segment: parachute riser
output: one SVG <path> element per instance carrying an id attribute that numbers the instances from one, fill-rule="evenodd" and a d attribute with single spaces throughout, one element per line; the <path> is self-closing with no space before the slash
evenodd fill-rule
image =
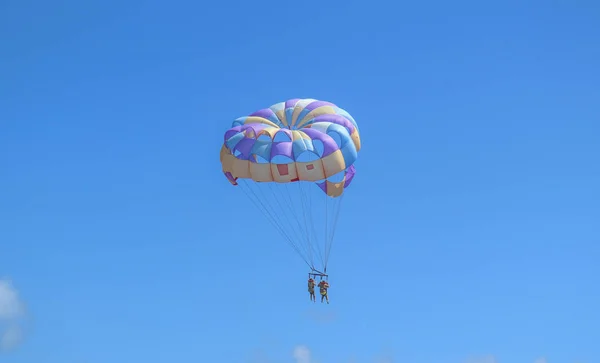
<path id="1" fill-rule="evenodd" d="M 315 269 L 312 269 L 312 272 L 308 272 L 309 278 L 315 278 L 319 277 L 321 281 L 323 278 L 327 281 L 328 280 L 328 276 L 327 274 L 322 272 Z"/>

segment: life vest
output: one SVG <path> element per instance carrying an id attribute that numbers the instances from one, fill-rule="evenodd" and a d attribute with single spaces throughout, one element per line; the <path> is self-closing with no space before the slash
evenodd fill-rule
<path id="1" fill-rule="evenodd" d="M 326 295 L 327 293 L 327 289 L 329 288 L 329 284 L 326 282 L 322 282 L 320 283 L 319 284 L 320 290 L 320 294 L 322 295 Z"/>

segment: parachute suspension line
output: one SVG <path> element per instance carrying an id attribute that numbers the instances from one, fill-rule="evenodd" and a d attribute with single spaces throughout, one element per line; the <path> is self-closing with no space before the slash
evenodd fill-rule
<path id="1" fill-rule="evenodd" d="M 297 248 L 292 244 L 291 239 L 287 233 L 282 228 L 277 222 L 277 220 L 253 189 L 246 184 L 245 187 L 248 189 L 242 188 L 248 197 L 263 214 L 269 221 L 280 233 L 295 250 Z M 254 198 L 250 197 L 250 194 L 252 194 Z M 245 185 L 245 181 L 244 184 L 239 185 Z"/>
<path id="2" fill-rule="evenodd" d="M 285 224 L 279 221 L 280 230 L 285 231 L 288 240 L 298 254 L 302 256 L 303 260 L 312 268 L 314 266 L 314 262 L 311 260 L 307 260 L 306 250 L 305 246 L 297 241 L 294 236 L 290 236 L 289 231 L 285 228 Z M 261 187 L 258 184 L 256 187 L 261 194 L 262 198 L 261 200 L 265 200 L 273 212 L 273 214 L 279 216 L 283 213 L 286 217 L 285 211 L 278 199 L 275 197 L 277 203 L 280 207 L 282 213 L 276 213 L 275 209 L 269 200 L 271 199 L 264 193 Z M 265 183 L 271 191 L 271 195 L 275 196 L 275 186 L 271 183 Z"/>
<path id="3" fill-rule="evenodd" d="M 302 211 L 304 222 L 304 229 L 306 233 L 306 235 L 307 245 L 310 250 L 312 250 L 312 244 L 310 232 L 308 228 L 307 216 L 307 212 L 306 210 L 304 192 L 301 185 L 301 182 L 298 182 L 299 189 L 300 193 L 300 198 L 302 207 Z M 314 265 L 310 267 L 314 270 Z"/>
<path id="4" fill-rule="evenodd" d="M 312 216 L 312 212 L 311 193 L 306 191 L 305 182 L 299 185 L 301 190 L 302 196 L 305 206 L 307 216 L 306 221 L 306 226 L 307 232 L 310 237 L 310 248 L 313 253 L 316 251 L 319 258 L 322 262 L 322 258 L 320 255 L 318 247 L 318 240 L 314 233 L 314 221 Z"/>
<path id="5" fill-rule="evenodd" d="M 318 240 L 316 237 L 313 218 L 312 217 L 312 204 L 310 198 L 310 192 L 307 192 L 301 182 L 298 182 L 299 188 L 301 195 L 301 199 L 303 208 L 305 223 L 305 227 L 307 234 L 308 238 L 307 239 L 309 247 L 312 251 L 316 251 L 322 263 L 323 263 L 323 258 L 320 250 L 318 247 Z M 317 248 L 313 244 L 313 240 L 317 244 Z"/>
<path id="6" fill-rule="evenodd" d="M 313 211 L 313 200 L 311 192 L 306 192 L 307 197 L 308 201 L 309 207 L 308 211 L 312 238 L 315 242 L 316 246 L 312 246 L 317 253 L 321 262 L 323 268 L 325 263 L 323 258 L 323 254 L 321 252 L 318 235 L 315 225 L 315 221 Z M 317 185 L 312 185 L 309 187 L 313 188 Z"/>
<path id="7" fill-rule="evenodd" d="M 329 238 L 331 234 L 330 230 L 333 224 L 332 222 L 331 213 L 332 209 L 330 205 L 335 203 L 335 199 L 325 194 L 325 216 L 326 220 L 325 225 L 325 233 L 323 247 L 323 253 L 325 256 L 325 261 L 324 268 L 328 267 L 327 266 L 328 258 L 327 253 L 329 245 Z"/>
<path id="8" fill-rule="evenodd" d="M 269 182 L 269 187 L 272 194 L 275 198 L 276 202 L 281 210 L 281 213 L 284 215 L 288 225 L 294 238 L 293 238 L 301 248 L 310 262 L 312 268 L 314 262 L 311 251 L 307 249 L 307 248 L 304 244 L 300 243 L 303 239 L 302 233 L 302 229 L 300 229 L 300 234 L 295 228 L 295 226 L 290 219 L 288 211 L 294 211 L 294 207 L 293 203 L 286 205 L 285 197 L 281 196 L 282 192 L 281 191 L 280 185 L 275 186 Z"/>
<path id="9" fill-rule="evenodd" d="M 270 201 L 271 198 L 263 192 L 263 188 L 259 185 L 255 185 L 261 195 L 260 201 L 265 201 L 270 210 L 274 220 L 278 223 L 280 230 L 284 231 L 291 245 L 296 249 L 298 253 L 302 253 L 298 245 L 295 241 L 293 237 L 290 233 L 285 227 L 285 223 L 283 223 L 281 215 L 284 214 L 284 209 L 278 213 L 277 212 L 276 208 L 274 208 Z M 271 183 L 266 184 L 271 190 L 271 195 L 274 195 L 274 191 Z M 279 202 L 276 198 L 276 201 L 279 205 Z M 275 218 L 279 216 L 279 219 Z M 302 256 L 305 258 L 307 256 Z"/>
<path id="10" fill-rule="evenodd" d="M 265 212 L 269 215 L 272 221 L 277 225 L 278 229 L 282 231 L 285 234 L 286 238 L 293 242 L 293 240 L 291 237 L 283 227 L 283 223 L 281 221 L 281 217 L 275 210 L 269 201 L 265 196 L 260 186 L 256 186 L 256 188 L 260 194 L 260 196 L 256 193 L 255 188 L 250 186 L 250 184 L 245 181 L 244 182 L 246 186 L 253 194 L 256 199 L 260 204 Z"/>
<path id="11" fill-rule="evenodd" d="M 283 194 L 286 196 L 290 206 L 293 206 L 290 208 L 296 222 L 298 229 L 301 233 L 300 233 L 302 240 L 306 239 L 307 241 L 310 238 L 302 226 L 301 219 L 296 210 L 296 204 L 292 201 L 289 184 L 283 184 L 287 192 Z M 311 264 L 313 264 L 312 268 L 314 269 L 314 261 L 312 255 L 312 245 L 309 244 L 308 249 L 310 256 Z"/>
<path id="12" fill-rule="evenodd" d="M 277 218 L 273 214 L 267 207 L 263 202 L 264 198 L 262 199 L 258 196 L 255 190 L 246 181 L 242 181 L 241 187 L 243 185 L 242 189 L 248 197 L 263 214 L 266 218 L 284 238 L 286 241 L 296 252 L 309 267 L 311 267 L 311 265 L 306 259 L 296 245 L 293 240 L 281 225 L 277 223 Z M 250 193 L 247 192 L 250 191 L 254 198 L 250 197 Z M 258 187 L 258 188 L 260 192 L 260 187 Z"/>
<path id="13" fill-rule="evenodd" d="M 328 211 L 329 197 L 326 193 L 325 196 L 325 233 L 323 245 L 323 251 L 325 255 L 326 255 L 329 232 L 328 230 L 329 220 L 329 213 Z M 326 261 L 323 266 L 324 269 L 326 269 Z"/>
<path id="14" fill-rule="evenodd" d="M 339 197 L 335 199 L 339 199 L 336 204 L 334 208 L 335 209 L 333 221 L 333 226 L 331 230 L 330 236 L 328 240 L 328 245 L 325 260 L 326 264 L 328 262 L 333 244 L 336 231 L 337 231 L 337 226 L 341 209 L 341 206 L 345 195 L 344 193 Z"/>
<path id="15" fill-rule="evenodd" d="M 265 205 L 261 199 L 251 187 L 244 180 L 240 185 L 241 186 L 243 185 L 242 189 L 248 197 L 263 214 L 280 233 L 293 248 L 300 254 L 293 242 L 287 233 L 282 228 L 278 223 L 277 225 L 277 220 Z M 250 192 L 254 197 L 254 198 L 250 197 Z"/>
<path id="16" fill-rule="evenodd" d="M 251 201 L 263 214 L 271 224 L 275 227 L 307 265 L 311 268 L 313 268 L 309 262 L 305 258 L 286 232 L 276 222 L 276 220 L 256 193 L 249 185 L 246 181 L 242 179 L 237 179 L 241 182 L 239 184 L 244 193 Z M 254 198 L 250 197 L 250 193 L 252 194 Z"/>
<path id="17" fill-rule="evenodd" d="M 337 208 L 335 214 L 334 220 L 334 224 L 331 235 L 330 240 L 329 249 L 327 253 L 328 258 L 329 258 L 334 241 L 335 235 L 337 231 L 339 218 L 342 209 L 342 205 L 344 200 L 344 194 L 342 194 L 337 202 Z"/>

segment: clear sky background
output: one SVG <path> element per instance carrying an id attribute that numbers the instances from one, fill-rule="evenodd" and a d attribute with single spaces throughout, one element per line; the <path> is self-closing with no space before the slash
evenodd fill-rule
<path id="1" fill-rule="evenodd" d="M 591 363 L 600 361 L 600 26 L 600 3 L 589 1 L 324 1 L 316 2 L 82 1 L 0 0 L 0 277 L 0 326 L 2 338 L 0 362 L 21 363 L 229 363 L 330 363 L 371 362 L 430 363 L 499 362 Z M 306 267 L 256 209 L 222 176 L 218 156 L 224 132 L 235 118 L 296 96 L 329 100 L 348 110 L 359 123 L 363 143 L 354 180 L 344 204 L 329 267 L 332 305 L 310 304 L 306 290 Z"/>

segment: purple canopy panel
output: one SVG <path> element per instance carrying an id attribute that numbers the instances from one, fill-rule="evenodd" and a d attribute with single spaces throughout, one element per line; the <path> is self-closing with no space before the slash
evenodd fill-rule
<path id="1" fill-rule="evenodd" d="M 322 189 L 323 192 L 327 194 L 327 183 L 325 180 L 324 182 L 319 183 L 315 183 Z"/>
<path id="2" fill-rule="evenodd" d="M 312 123 L 323 122 L 330 122 L 345 127 L 349 132 L 350 133 L 354 132 L 355 128 L 355 126 L 348 120 L 343 116 L 339 115 L 331 114 L 326 114 L 324 115 L 320 115 L 315 118 L 314 119 Z"/>
<path id="3" fill-rule="evenodd" d="M 351 165 L 346 171 L 345 175 L 345 179 L 344 188 L 346 188 L 349 186 L 353 179 L 356 173 L 356 170 L 354 166 L 355 165 Z"/>
<path id="4" fill-rule="evenodd" d="M 318 140 L 322 142 L 324 146 L 323 153 L 322 157 L 325 157 L 340 149 L 335 141 L 335 140 L 328 135 L 323 133 L 319 131 L 308 128 L 301 130 L 306 134 L 313 140 Z"/>
<path id="5" fill-rule="evenodd" d="M 242 126 L 236 126 L 226 131 L 224 135 L 224 140 L 225 142 L 231 138 L 231 137 L 240 132 L 241 132 L 242 128 Z"/>
<path id="6" fill-rule="evenodd" d="M 305 109 L 309 111 L 311 111 L 319 107 L 326 106 L 338 107 L 332 103 L 325 101 L 314 101 L 306 106 Z"/>
<path id="7" fill-rule="evenodd" d="M 234 185 L 238 185 L 237 181 L 237 178 L 234 178 L 232 174 L 229 172 L 224 172 L 224 174 L 229 181 Z"/>
<path id="8" fill-rule="evenodd" d="M 271 109 L 266 108 L 268 109 L 262 109 L 251 114 L 250 116 L 262 117 L 263 118 L 267 119 L 275 114 L 274 113 Z"/>
<path id="9" fill-rule="evenodd" d="M 234 152 L 236 150 L 240 152 L 242 154 L 236 157 L 237 158 L 243 160 L 248 160 L 250 153 L 250 152 L 252 148 L 256 142 L 256 139 L 249 138 L 245 138 L 238 142 L 237 144 L 234 148 Z"/>
<path id="10" fill-rule="evenodd" d="M 293 107 L 295 107 L 296 103 L 302 99 L 296 98 L 295 99 L 291 99 L 286 101 L 285 104 L 285 109 Z"/>
<path id="11" fill-rule="evenodd" d="M 293 143 L 291 142 L 275 142 L 272 144 L 271 153 L 271 160 L 276 156 L 280 155 L 288 157 L 292 160 L 294 160 L 293 153 Z"/>

